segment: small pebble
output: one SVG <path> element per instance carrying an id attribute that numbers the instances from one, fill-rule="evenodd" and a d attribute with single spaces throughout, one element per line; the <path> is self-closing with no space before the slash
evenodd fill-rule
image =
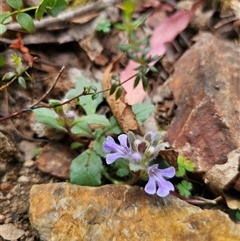
<path id="1" fill-rule="evenodd" d="M 3 215 L 0 215 L 0 224 L 3 224 L 6 219 L 7 218 Z"/>
<path id="2" fill-rule="evenodd" d="M 26 183 L 29 182 L 30 178 L 29 180 L 29 177 L 25 176 L 21 176 L 18 178 L 18 182 Z"/>
<path id="3" fill-rule="evenodd" d="M 8 183 L 1 183 L 0 188 L 3 192 L 7 193 L 11 191 L 12 187 L 12 185 Z"/>
<path id="4" fill-rule="evenodd" d="M 31 160 L 28 160 L 24 162 L 24 167 L 29 167 L 29 168 L 35 165 L 35 161 Z"/>

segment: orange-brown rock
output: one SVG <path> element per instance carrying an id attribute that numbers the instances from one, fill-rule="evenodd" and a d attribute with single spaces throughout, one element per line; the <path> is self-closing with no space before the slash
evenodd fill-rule
<path id="1" fill-rule="evenodd" d="M 226 214 L 216 210 L 202 210 L 183 201 L 173 196 L 169 196 L 164 199 L 146 194 L 141 187 L 119 186 L 108 185 L 99 187 L 85 187 L 74 185 L 67 183 L 56 183 L 52 184 L 36 185 L 32 187 L 30 194 L 30 218 L 32 226 L 37 232 L 42 240 L 47 241 L 61 241 L 66 240 L 71 241 L 75 240 L 80 241 L 143 241 L 229 241 L 233 241 L 240 240 L 240 225 L 233 223 Z"/>
<path id="2" fill-rule="evenodd" d="M 189 158 L 196 163 L 197 171 L 202 174 L 216 164 L 223 164 L 227 159 L 227 154 L 233 150 L 240 148 L 240 67 L 239 50 L 235 43 L 225 40 L 221 40 L 209 33 L 202 33 L 196 38 L 196 42 L 178 61 L 175 66 L 175 70 L 172 77 L 168 83 L 173 93 L 177 108 L 176 115 L 167 132 L 167 139 L 176 151 L 182 155 Z"/>

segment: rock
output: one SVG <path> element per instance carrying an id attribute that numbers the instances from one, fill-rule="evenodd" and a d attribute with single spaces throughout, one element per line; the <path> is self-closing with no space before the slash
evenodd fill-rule
<path id="1" fill-rule="evenodd" d="M 225 163 L 227 159 L 226 155 L 233 150 L 240 148 L 240 130 L 239 126 L 240 106 L 240 100 L 239 96 L 240 90 L 240 76 L 239 53 L 234 43 L 218 39 L 209 33 L 201 33 L 196 39 L 196 43 L 179 59 L 175 66 L 175 70 L 171 78 L 168 83 L 173 93 L 177 109 L 176 114 L 167 132 L 167 140 L 179 154 L 189 158 L 196 163 L 197 170 L 201 175 L 216 164 L 221 164 Z"/>
<path id="2" fill-rule="evenodd" d="M 0 163 L 2 164 L 6 163 L 6 164 L 12 161 L 18 157 L 19 153 L 16 147 L 11 140 L 0 131 Z"/>
<path id="3" fill-rule="evenodd" d="M 202 210 L 198 207 L 193 206 L 173 196 L 169 196 L 164 199 L 146 194 L 141 187 L 119 186 L 108 185 L 99 187 L 86 187 L 74 185 L 67 183 L 56 183 L 54 184 L 34 185 L 30 192 L 30 206 L 29 215 L 32 226 L 43 241 L 54 240 L 68 240 L 88 241 L 92 240 L 103 241 L 113 240 L 118 241 L 136 241 L 140 240 L 149 241 L 165 241 L 169 240 L 178 241 L 208 241 L 212 240 L 225 241 L 233 241 L 240 240 L 240 226 L 232 222 L 227 215 L 217 210 Z"/>
<path id="4" fill-rule="evenodd" d="M 71 162 L 75 157 L 73 153 L 67 146 L 56 143 L 50 143 L 46 145 L 42 149 L 37 160 L 37 167 L 43 172 L 51 174 L 52 176 L 64 179 L 68 179 L 69 175 L 69 169 Z"/>
<path id="5" fill-rule="evenodd" d="M 231 188 L 235 182 L 238 176 L 239 172 L 240 149 L 238 149 L 231 152 L 227 155 L 228 159 L 226 163 L 224 164 L 219 165 L 219 164 L 214 165 L 211 169 L 207 171 L 203 178 L 204 178 L 204 181 L 208 187 L 215 196 L 218 196 L 222 194 L 224 190 L 227 190 Z"/>
<path id="6" fill-rule="evenodd" d="M 20 238 L 20 237 L 24 235 L 24 230 L 16 228 L 13 224 L 2 224 L 4 225 L 0 225 L 0 237 L 1 235 L 3 239 L 10 240 L 16 240 Z"/>

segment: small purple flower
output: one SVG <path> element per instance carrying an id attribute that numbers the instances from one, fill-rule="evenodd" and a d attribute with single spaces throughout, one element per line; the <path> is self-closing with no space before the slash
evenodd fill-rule
<path id="1" fill-rule="evenodd" d="M 151 165 L 148 169 L 149 180 L 145 187 L 145 191 L 149 194 L 155 194 L 157 188 L 157 195 L 161 197 L 166 197 L 169 193 L 170 191 L 174 191 L 174 187 L 172 183 L 166 180 L 164 177 L 171 178 L 175 175 L 175 171 L 174 167 L 170 167 L 165 169 L 158 169 L 158 164 Z"/>
<path id="2" fill-rule="evenodd" d="M 106 160 L 107 164 L 111 164 L 120 158 L 125 158 L 131 160 L 129 161 L 134 161 L 139 162 L 141 159 L 141 155 L 138 153 L 133 153 L 132 149 L 128 146 L 127 139 L 128 138 L 126 134 L 120 134 L 118 138 L 120 145 L 116 143 L 112 137 L 110 136 L 109 136 L 105 139 L 107 140 L 103 142 L 103 148 L 105 152 L 112 152 L 106 155 Z"/>

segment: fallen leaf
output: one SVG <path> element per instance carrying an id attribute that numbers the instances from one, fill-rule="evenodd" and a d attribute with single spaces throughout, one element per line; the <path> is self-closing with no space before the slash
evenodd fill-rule
<path id="1" fill-rule="evenodd" d="M 129 131 L 139 130 L 139 127 L 134 114 L 131 108 L 129 105 L 124 103 L 125 92 L 124 89 L 119 99 L 115 100 L 115 93 L 111 94 L 110 96 L 110 91 L 112 80 L 112 76 L 114 71 L 114 67 L 118 64 L 119 60 L 122 57 L 119 57 L 119 58 L 111 63 L 106 69 L 104 73 L 104 76 L 102 84 L 103 84 L 103 89 L 107 90 L 108 89 L 109 91 L 105 91 L 105 97 L 110 107 L 113 114 L 118 121 L 118 122 L 122 129 L 125 134 Z"/>
<path id="2" fill-rule="evenodd" d="M 239 192 L 237 192 L 233 193 L 224 191 L 223 194 L 224 197 L 228 207 L 229 208 L 233 210 L 235 210 L 239 208 L 240 206 L 240 201 Z"/>
<path id="3" fill-rule="evenodd" d="M 172 166 L 176 169 L 178 169 L 178 165 L 177 160 L 179 153 L 175 151 L 172 149 L 167 149 L 165 150 L 161 150 L 160 149 L 159 154 L 166 162 L 167 160 L 168 164 Z"/>
<path id="4" fill-rule="evenodd" d="M 151 50 L 148 55 L 153 57 L 157 55 L 160 56 L 164 55 L 166 51 L 165 43 L 173 41 L 179 33 L 180 33 L 187 27 L 197 8 L 201 4 L 202 0 L 198 0 L 197 2 L 193 4 L 191 11 L 180 11 L 176 13 L 172 16 L 163 21 L 163 23 L 153 31 L 153 33 L 150 39 L 150 44 Z M 125 102 L 131 105 L 136 104 L 134 103 L 142 102 L 146 95 L 146 93 L 140 83 L 135 89 L 133 88 L 134 78 L 130 79 L 124 86 L 125 92 L 126 90 Z M 137 73 L 134 69 L 140 65 L 132 60 L 131 59 L 125 69 L 121 72 L 120 77 L 121 82 L 125 82 L 124 81 Z M 154 62 L 151 64 L 153 65 L 156 63 Z"/>

